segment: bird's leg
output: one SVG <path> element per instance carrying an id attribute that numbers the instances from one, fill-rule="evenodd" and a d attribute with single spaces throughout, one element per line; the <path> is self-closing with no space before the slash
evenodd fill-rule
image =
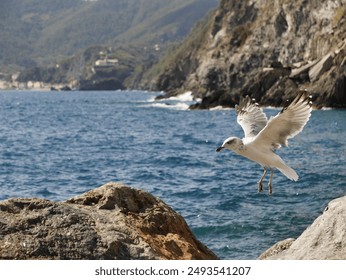
<path id="1" fill-rule="evenodd" d="M 272 193 L 272 180 L 274 172 L 274 171 L 272 168 L 270 171 L 270 179 L 268 185 L 269 191 L 269 195 L 273 194 Z"/>
<path id="2" fill-rule="evenodd" d="M 260 179 L 258 183 L 258 192 L 262 192 L 263 191 L 263 187 L 262 183 L 265 176 L 267 172 L 267 170 L 264 166 L 264 170 L 263 174 Z"/>

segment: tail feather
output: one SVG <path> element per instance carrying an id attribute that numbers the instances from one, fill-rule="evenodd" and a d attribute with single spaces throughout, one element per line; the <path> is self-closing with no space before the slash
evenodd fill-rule
<path id="1" fill-rule="evenodd" d="M 288 166 L 284 164 L 283 164 L 276 168 L 278 169 L 278 170 L 288 178 L 291 180 L 296 181 L 297 181 L 299 177 L 297 173 L 291 168 Z"/>

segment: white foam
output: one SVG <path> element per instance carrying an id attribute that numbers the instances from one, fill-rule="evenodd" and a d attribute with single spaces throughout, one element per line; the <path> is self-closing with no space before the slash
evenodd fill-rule
<path id="1" fill-rule="evenodd" d="M 185 102 L 190 102 L 194 101 L 199 102 L 202 100 L 198 98 L 193 97 L 192 91 L 188 91 L 184 93 L 179 95 L 170 97 L 165 100 L 175 100 Z"/>
<path id="2" fill-rule="evenodd" d="M 155 102 L 156 98 L 156 96 L 152 96 L 152 97 L 145 101 L 146 102 L 151 102 L 149 103 L 154 102 Z"/>
<path id="3" fill-rule="evenodd" d="M 167 99 L 172 100 L 176 100 L 180 101 L 185 102 L 193 101 L 194 99 L 191 91 L 188 91 L 184 93 L 177 96 L 173 96 Z"/>
<path id="4" fill-rule="evenodd" d="M 146 107 L 151 107 L 164 108 L 178 110 L 188 110 L 190 105 L 191 105 L 195 102 L 199 102 L 201 100 L 199 99 L 195 99 L 191 91 L 188 91 L 184 93 L 177 96 L 174 96 L 157 100 L 156 99 L 157 96 L 153 96 L 147 100 L 146 101 L 147 105 L 144 106 Z"/>
<path id="5" fill-rule="evenodd" d="M 228 110 L 232 110 L 232 108 L 220 106 L 218 106 L 210 108 L 211 111 L 217 111 Z"/>
<path id="6" fill-rule="evenodd" d="M 190 105 L 182 102 L 179 102 L 174 104 L 170 104 L 157 102 L 158 103 L 153 103 L 142 106 L 145 107 L 151 107 L 162 108 L 176 110 L 188 110 L 189 106 Z"/>
<path id="7" fill-rule="evenodd" d="M 333 108 L 329 107 L 322 107 L 321 109 L 322 111 L 326 111 L 333 110 Z"/>

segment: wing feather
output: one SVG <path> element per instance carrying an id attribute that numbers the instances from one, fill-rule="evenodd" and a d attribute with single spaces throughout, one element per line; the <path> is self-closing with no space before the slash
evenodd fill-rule
<path id="1" fill-rule="evenodd" d="M 271 117 L 267 124 L 254 140 L 253 142 L 267 146 L 276 149 L 280 148 L 282 146 L 288 146 L 288 139 L 293 137 L 302 131 L 309 119 L 312 111 L 310 97 L 306 91 L 301 91 L 297 96 L 291 103 L 290 105 L 282 109 L 281 112 L 274 117 Z"/>
<path id="2" fill-rule="evenodd" d="M 240 99 L 239 105 L 236 105 L 237 119 L 238 124 L 242 127 L 243 131 L 244 131 L 245 137 L 254 137 L 266 126 L 267 122 L 267 118 L 265 114 L 261 108 L 248 96 L 247 96 Z"/>

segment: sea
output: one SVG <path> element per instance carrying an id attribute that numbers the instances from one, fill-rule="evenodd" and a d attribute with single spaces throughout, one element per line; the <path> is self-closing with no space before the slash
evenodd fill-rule
<path id="1" fill-rule="evenodd" d="M 267 189 L 268 176 L 265 181 L 265 192 L 257 193 L 257 183 L 263 171 L 259 165 L 226 150 L 216 154 L 216 149 L 229 135 L 243 137 L 243 131 L 236 121 L 236 115 L 234 109 L 188 110 L 188 106 L 196 102 L 188 92 L 178 97 L 156 101 L 157 92 L 129 91 L 48 92 L 28 91 L 0 91 L 0 200 L 18 197 L 35 197 L 58 201 L 63 201 L 109 182 L 119 182 L 151 193 L 161 199 L 183 216 L 198 239 L 206 245 L 222 259 L 255 259 L 276 242 L 291 237 L 296 238 L 322 213 L 330 200 L 346 195 L 346 110 L 326 109 L 313 111 L 309 122 L 301 133 L 289 141 L 289 147 L 279 149 L 278 154 L 301 176 L 297 182 L 292 182 L 278 172 L 273 175 L 273 195 L 269 197 Z M 272 116 L 280 111 L 276 108 L 263 108 L 267 115 Z"/>

